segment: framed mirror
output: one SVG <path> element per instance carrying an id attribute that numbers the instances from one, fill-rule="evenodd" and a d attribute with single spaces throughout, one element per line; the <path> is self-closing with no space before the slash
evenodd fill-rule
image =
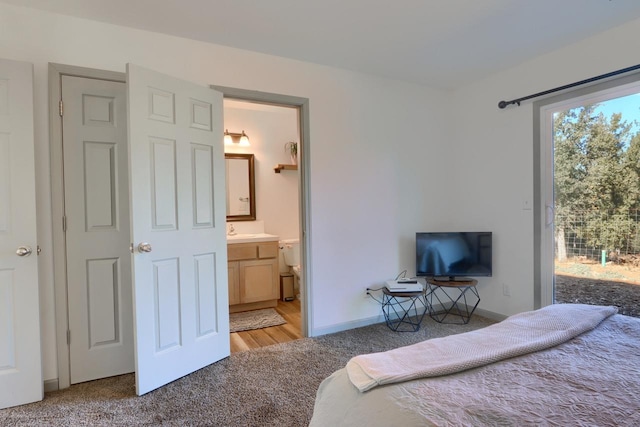
<path id="1" fill-rule="evenodd" d="M 255 188 L 254 154 L 230 153 L 225 153 L 226 177 L 226 215 L 227 221 L 251 221 L 256 219 Z"/>

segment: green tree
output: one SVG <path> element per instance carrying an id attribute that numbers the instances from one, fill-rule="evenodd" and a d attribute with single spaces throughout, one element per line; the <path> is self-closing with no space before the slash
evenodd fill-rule
<path id="1" fill-rule="evenodd" d="M 586 174 L 584 149 L 587 132 L 589 126 L 592 109 L 587 107 L 582 109 L 572 109 L 556 113 L 554 120 L 554 157 L 555 161 L 554 174 L 555 226 L 555 237 L 557 244 L 557 249 L 556 253 L 559 260 L 566 260 L 566 250 L 565 237 L 566 231 L 571 229 L 571 224 L 576 221 L 576 214 L 584 208 L 584 189 L 581 183 L 585 178 Z"/>
<path id="2" fill-rule="evenodd" d="M 640 209 L 640 134 L 635 134 L 624 154 L 622 161 L 624 184 L 627 194 L 626 202 L 629 209 Z"/>

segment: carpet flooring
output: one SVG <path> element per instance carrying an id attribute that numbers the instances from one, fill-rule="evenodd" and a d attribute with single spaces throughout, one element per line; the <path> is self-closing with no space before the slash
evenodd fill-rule
<path id="1" fill-rule="evenodd" d="M 135 377 L 131 374 L 79 384 L 64 390 L 48 393 L 42 402 L 0 410 L 0 425 L 21 426 L 163 426 L 307 426 L 312 415 L 316 391 L 321 381 L 336 370 L 342 368 L 350 358 L 358 354 L 383 351 L 431 338 L 464 332 L 489 325 L 494 321 L 476 316 L 466 325 L 445 325 L 437 323 L 426 316 L 418 332 L 392 332 L 383 323 L 314 338 L 307 338 L 248 351 L 240 352 L 141 397 L 135 396 Z"/>

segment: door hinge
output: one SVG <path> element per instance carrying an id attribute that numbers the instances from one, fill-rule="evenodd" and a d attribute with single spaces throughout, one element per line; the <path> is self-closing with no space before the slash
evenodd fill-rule
<path id="1" fill-rule="evenodd" d="M 63 117 L 63 103 L 62 98 L 59 102 L 59 113 L 60 117 Z"/>
<path id="2" fill-rule="evenodd" d="M 66 232 L 67 230 L 67 222 L 66 215 L 62 217 L 62 224 L 63 232 Z"/>
<path id="3" fill-rule="evenodd" d="M 70 344 L 71 333 L 70 330 L 67 330 L 67 345 L 71 345 Z"/>

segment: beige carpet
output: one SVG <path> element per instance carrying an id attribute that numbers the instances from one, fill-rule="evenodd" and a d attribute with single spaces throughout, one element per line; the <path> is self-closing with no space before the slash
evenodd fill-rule
<path id="1" fill-rule="evenodd" d="M 281 325 L 286 323 L 285 319 L 281 316 L 272 308 L 255 310 L 230 314 L 230 332 L 237 332 Z"/>
<path id="2" fill-rule="evenodd" d="M 64 390 L 46 394 L 42 402 L 0 410 L 0 426 L 230 426 L 307 426 L 311 418 L 317 388 L 322 380 L 336 370 L 342 368 L 350 358 L 358 354 L 382 351 L 436 337 L 464 332 L 492 324 L 491 320 L 474 316 L 468 325 L 444 325 L 436 323 L 427 316 L 418 332 L 393 332 L 383 324 L 379 324 L 315 338 L 308 338 L 233 354 L 228 358 L 202 369 L 159 389 L 140 397 L 135 396 L 135 377 L 131 374 L 79 384 Z"/>

